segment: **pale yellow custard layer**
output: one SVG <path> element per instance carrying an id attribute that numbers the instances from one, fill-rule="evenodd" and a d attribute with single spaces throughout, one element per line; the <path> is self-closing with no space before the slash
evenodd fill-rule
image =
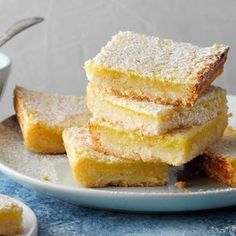
<path id="1" fill-rule="evenodd" d="M 0 235 L 7 236 L 15 235 L 19 234 L 23 232 L 23 218 L 22 220 L 23 209 L 20 207 L 14 202 L 9 198 L 4 196 L 0 196 Z"/>
<path id="2" fill-rule="evenodd" d="M 169 168 L 167 164 L 162 163 L 158 161 L 154 162 L 144 162 L 141 160 L 128 160 L 101 153 L 94 150 L 88 131 L 84 129 L 75 127 L 67 129 L 63 132 L 63 137 L 68 158 L 73 174 L 78 183 L 86 187 L 95 187 L 118 186 L 157 186 L 166 185 L 168 181 L 168 172 Z"/>
<path id="3" fill-rule="evenodd" d="M 208 147 L 221 138 L 228 122 L 228 118 L 227 113 L 222 113 L 215 118 L 202 125 L 196 127 L 185 129 L 180 129 L 168 134 L 156 136 L 145 136 L 139 135 L 135 132 L 131 132 L 123 130 L 119 130 L 108 127 L 102 126 L 92 120 L 90 121 L 89 128 L 92 138 L 94 144 L 98 150 L 107 152 L 116 156 L 131 159 L 147 161 L 158 160 L 172 165 L 179 166 L 186 163 L 203 152 Z"/>
<path id="4" fill-rule="evenodd" d="M 137 101 L 108 94 L 100 87 L 93 83 L 89 83 L 87 87 L 87 105 L 93 115 L 93 119 L 98 123 L 104 126 L 119 129 L 124 129 L 137 132 L 141 135 L 159 135 L 170 132 L 174 129 L 191 127 L 200 125 L 214 118 L 223 112 L 227 112 L 227 108 L 226 91 L 218 87 L 211 86 L 209 90 L 199 97 L 193 107 L 189 108 L 178 106 L 156 104 L 152 102 L 141 101 Z"/>
<path id="5" fill-rule="evenodd" d="M 23 135 L 25 145 L 29 150 L 41 153 L 46 153 L 50 154 L 55 153 L 64 153 L 65 151 L 62 138 L 62 133 L 65 128 L 76 126 L 80 127 L 86 125 L 91 115 L 87 108 L 85 97 L 65 96 L 55 94 L 51 94 L 34 91 L 31 91 L 21 87 L 16 87 L 14 93 L 14 99 L 16 115 Z"/>
<path id="6" fill-rule="evenodd" d="M 102 48 L 99 54 L 85 63 L 85 68 L 88 79 L 104 87 L 109 93 L 140 100 L 152 101 L 156 103 L 189 106 L 193 105 L 199 95 L 206 90 L 214 79 L 223 71 L 223 67 L 226 60 L 229 47 L 225 45 L 215 44 L 210 47 L 199 47 L 188 43 L 176 42 L 172 40 L 138 34 L 131 32 L 118 32 L 106 46 Z"/>
<path id="7" fill-rule="evenodd" d="M 225 132 L 222 138 L 215 144 L 209 147 L 205 153 L 197 158 L 190 166 L 196 167 L 204 171 L 208 176 L 213 178 L 229 186 L 236 187 L 236 129 L 228 127 Z"/>

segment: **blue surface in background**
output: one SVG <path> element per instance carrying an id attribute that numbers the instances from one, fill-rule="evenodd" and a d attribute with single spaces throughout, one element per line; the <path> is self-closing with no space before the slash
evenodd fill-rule
<path id="1" fill-rule="evenodd" d="M 58 236 L 63 235 L 119 235 L 179 235 L 236 235 L 236 207 L 207 211 L 178 214 L 140 214 L 124 213 L 90 209 L 74 205 L 37 192 L 33 190 L 27 189 L 14 182 L 0 172 L 0 193 L 5 194 L 22 201 L 32 208 L 37 215 L 39 227 L 39 235 L 45 236 L 56 235 Z"/>

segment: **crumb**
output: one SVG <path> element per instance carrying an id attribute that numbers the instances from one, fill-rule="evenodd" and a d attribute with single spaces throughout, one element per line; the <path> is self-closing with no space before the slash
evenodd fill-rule
<path id="1" fill-rule="evenodd" d="M 186 182 L 184 181 L 179 181 L 175 183 L 175 187 L 181 190 L 184 190 L 184 192 L 189 192 L 191 191 L 187 189 L 186 186 Z"/>
<path id="2" fill-rule="evenodd" d="M 49 181 L 49 177 L 47 176 L 43 176 L 43 180 L 45 181 Z"/>
<path id="3" fill-rule="evenodd" d="M 186 182 L 184 181 L 179 181 L 175 183 L 175 187 L 177 187 L 179 189 L 184 189 L 186 185 Z"/>

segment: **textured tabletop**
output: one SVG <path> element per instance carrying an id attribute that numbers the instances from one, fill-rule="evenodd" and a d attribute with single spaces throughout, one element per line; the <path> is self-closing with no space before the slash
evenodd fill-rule
<path id="1" fill-rule="evenodd" d="M 65 235 L 69 236 L 82 235 L 169 235 L 236 235 L 236 207 L 200 212 L 180 214 L 155 214 L 151 215 L 113 212 L 100 210 L 90 209 L 73 205 L 46 195 L 39 193 L 33 190 L 27 189 L 14 182 L 0 172 L 0 194 L 6 194 L 22 201 L 29 205 L 33 209 L 37 216 L 39 225 L 39 235 L 58 235 L 56 236 Z"/>

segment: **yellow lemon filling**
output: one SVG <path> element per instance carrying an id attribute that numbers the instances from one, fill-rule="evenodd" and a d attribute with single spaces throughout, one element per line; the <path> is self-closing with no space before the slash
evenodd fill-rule
<path id="1" fill-rule="evenodd" d="M 107 94 L 102 88 L 93 83 L 89 83 L 87 87 L 87 106 L 93 114 L 93 117 L 96 122 L 108 127 L 119 129 L 125 129 L 129 131 L 134 131 L 141 135 L 148 135 L 148 136 L 165 134 L 165 133 L 174 131 L 172 129 L 185 128 L 200 125 L 214 118 L 219 114 L 227 111 L 226 91 L 218 87 L 210 87 L 209 91 L 201 96 L 197 101 L 194 106 L 190 108 L 156 104 L 152 102 L 138 101 Z"/>
<path id="2" fill-rule="evenodd" d="M 114 155 L 130 159 L 142 159 L 143 161 L 158 160 L 170 164 L 178 166 L 186 163 L 201 153 L 210 145 L 216 142 L 222 135 L 227 125 L 228 117 L 226 113 L 223 113 L 207 123 L 206 123 L 196 127 L 185 129 L 181 129 L 164 135 L 154 136 L 145 136 L 139 135 L 135 132 L 130 132 L 123 130 L 112 129 L 93 122 L 93 119 L 89 125 L 94 144 L 99 150 L 105 151 Z"/>
<path id="3" fill-rule="evenodd" d="M 195 80 L 194 83 L 184 83 L 174 82 L 174 80 L 163 81 L 156 76 L 150 77 L 142 77 L 131 71 L 124 72 L 117 70 L 117 71 L 95 65 L 92 61 L 88 61 L 85 65 L 85 69 L 87 74 L 88 79 L 98 84 L 108 91 L 108 93 L 117 95 L 125 97 L 130 97 L 134 99 L 152 101 L 156 103 L 164 104 L 168 104 L 188 106 L 193 106 L 194 102 L 202 91 L 206 89 L 203 84 L 199 84 Z M 213 80 L 223 72 L 223 65 L 211 75 L 211 78 L 208 82 Z M 206 84 L 207 87 L 210 86 Z"/>
<path id="4" fill-rule="evenodd" d="M 136 161 L 123 159 L 101 153 L 94 150 L 87 130 L 73 127 L 75 128 L 66 129 L 63 133 L 63 137 L 70 165 L 74 176 L 78 183 L 84 186 L 89 187 L 121 186 L 155 186 L 168 184 L 168 172 L 169 168 L 168 165 L 160 162 L 143 162 L 142 160 Z"/>
<path id="5" fill-rule="evenodd" d="M 15 235 L 23 232 L 23 230 L 22 219 L 23 209 L 20 207 L 9 198 L 4 196 L 0 196 L 0 235 Z"/>

